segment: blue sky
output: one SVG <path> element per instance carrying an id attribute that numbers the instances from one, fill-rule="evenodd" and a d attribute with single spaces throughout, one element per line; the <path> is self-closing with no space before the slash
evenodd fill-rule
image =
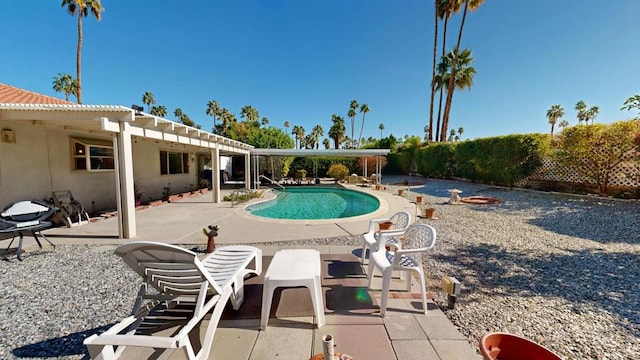
<path id="1" fill-rule="evenodd" d="M 318 123 L 328 132 L 333 112 L 345 117 L 348 134 L 350 129 L 347 113 L 352 98 L 369 106 L 363 136 L 380 137 L 379 124 L 385 124 L 384 136 L 424 135 L 423 129 L 428 122 L 433 39 L 433 2 L 413 0 L 246 0 L 177 2 L 168 0 L 102 1 L 105 11 L 101 22 L 85 18 L 82 63 L 83 104 L 142 105 L 142 93 L 152 91 L 158 104 L 168 107 L 170 120 L 178 107 L 209 131 L 213 120 L 205 114 L 207 100 L 215 100 L 238 116 L 242 106 L 252 105 L 275 126 L 282 127 L 286 120 L 309 131 Z M 561 104 L 571 125 L 577 124 L 574 107 L 578 99 L 601 109 L 596 122 L 609 122 L 631 118 L 637 114 L 619 110 L 626 98 L 640 92 L 638 78 L 640 1 L 634 0 L 486 0 L 480 9 L 467 15 L 461 46 L 471 48 L 477 73 L 471 91 L 455 92 L 449 128 L 464 127 L 463 138 L 550 131 L 545 112 L 554 104 Z M 32 2 L 11 1 L 0 4 L 0 33 L 4 34 L 0 56 L 0 82 L 52 96 L 65 97 L 52 89 L 52 78 L 59 73 L 75 74 L 77 23 L 56 1 L 41 2 L 35 11 Z M 455 44 L 461 15 L 450 20 L 448 45 Z M 357 115 L 356 136 L 363 117 Z"/>

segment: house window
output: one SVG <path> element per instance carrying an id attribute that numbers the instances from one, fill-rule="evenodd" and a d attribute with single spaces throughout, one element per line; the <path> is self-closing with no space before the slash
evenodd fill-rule
<path id="1" fill-rule="evenodd" d="M 72 138 L 73 162 L 73 169 L 78 170 L 97 171 L 110 170 L 114 170 L 114 156 L 112 143 L 108 141 L 104 141 L 93 139 L 84 139 Z"/>
<path id="2" fill-rule="evenodd" d="M 171 174 L 184 174 L 188 173 L 188 153 L 178 152 L 160 151 L 160 167 L 162 175 Z"/>

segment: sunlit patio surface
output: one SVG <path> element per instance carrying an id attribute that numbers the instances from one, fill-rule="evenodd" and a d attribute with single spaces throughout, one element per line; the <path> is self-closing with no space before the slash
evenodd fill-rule
<path id="1" fill-rule="evenodd" d="M 264 265 L 262 276 L 247 279 L 245 286 L 245 302 L 237 312 L 227 306 L 215 335 L 211 359 L 307 359 L 322 352 L 322 336 L 328 334 L 334 337 L 337 352 L 349 354 L 355 359 L 480 359 L 474 347 L 433 303 L 429 302 L 428 314 L 424 316 L 418 287 L 414 279 L 411 292 L 403 291 L 406 280 L 393 279 L 386 316 L 382 318 L 379 313 L 381 278 L 375 277 L 373 290 L 368 290 L 365 269 L 360 263 L 361 248 L 342 245 L 277 245 L 278 241 L 354 236 L 364 233 L 367 229 L 369 219 L 389 216 L 400 210 L 415 212 L 415 205 L 407 199 L 385 192 L 366 189 L 385 200 L 386 205 L 375 213 L 348 221 L 311 221 L 294 224 L 289 221 L 267 221 L 253 218 L 243 213 L 242 204 L 231 207 L 229 203 L 211 204 L 211 193 L 136 212 L 138 234 L 135 240 L 148 240 L 178 244 L 194 244 L 202 247 L 207 243 L 201 230 L 209 224 L 221 226 L 216 245 L 250 243 L 263 249 Z M 264 274 L 274 253 L 284 248 L 314 248 L 321 252 L 322 288 L 326 324 L 317 330 L 310 294 L 306 288 L 279 288 L 274 293 L 269 322 L 266 330 L 260 330 L 260 317 Z M 114 217 L 76 228 L 54 228 L 44 232 L 54 243 L 110 245 L 126 242 L 117 238 L 117 223 Z M 180 359 L 184 356 L 176 351 L 170 358 Z M 35 245 L 25 238 L 27 247 Z M 140 358 L 141 354 L 134 354 L 132 358 Z"/>

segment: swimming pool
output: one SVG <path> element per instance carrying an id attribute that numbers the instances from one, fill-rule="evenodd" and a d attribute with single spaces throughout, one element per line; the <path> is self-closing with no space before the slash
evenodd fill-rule
<path id="1" fill-rule="evenodd" d="M 380 201 L 375 197 L 361 192 L 341 188 L 319 187 L 302 187 L 286 188 L 286 190 L 274 189 L 277 197 L 273 200 L 248 206 L 245 210 L 251 214 L 263 217 L 279 219 L 298 219 L 302 220 L 313 219 L 327 219 L 344 218 L 362 215 L 376 211 L 380 206 Z"/>

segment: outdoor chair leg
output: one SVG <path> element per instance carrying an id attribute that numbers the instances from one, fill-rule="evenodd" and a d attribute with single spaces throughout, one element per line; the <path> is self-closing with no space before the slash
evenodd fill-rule
<path id="1" fill-rule="evenodd" d="M 8 260 L 8 251 L 12 244 L 15 239 L 15 235 L 14 235 L 11 240 L 10 244 L 8 246 L 5 250 L 5 254 L 4 259 L 7 260 Z"/>

